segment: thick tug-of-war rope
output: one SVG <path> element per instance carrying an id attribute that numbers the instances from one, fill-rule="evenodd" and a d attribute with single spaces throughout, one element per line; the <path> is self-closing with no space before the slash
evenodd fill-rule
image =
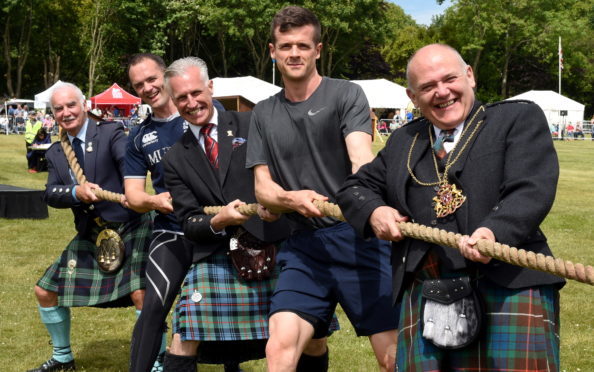
<path id="1" fill-rule="evenodd" d="M 477 244 L 478 251 L 485 256 L 491 257 L 510 264 L 540 271 L 591 285 L 594 285 L 594 267 L 572 262 L 517 248 L 502 244 L 481 239 Z M 452 248 L 458 249 L 458 242 L 463 235 L 410 222 L 402 222 L 398 224 L 401 231 L 404 236 Z M 344 221 L 344 217 L 336 204 L 319 201 L 313 201 L 324 215 Z M 257 204 L 247 204 L 237 207 L 238 211 L 245 215 L 257 215 Z M 222 207 L 213 206 L 204 208 L 205 214 L 213 215 L 219 212 Z"/>
<path id="2" fill-rule="evenodd" d="M 87 182 L 86 178 L 76 158 L 76 156 L 68 138 L 67 132 L 65 130 L 61 130 L 61 138 L 60 140 L 63 151 L 79 185 L 81 185 Z M 120 203 L 122 194 L 100 189 L 94 189 L 93 192 L 99 199 L 113 202 Z"/>
<path id="3" fill-rule="evenodd" d="M 589 265 L 585 265 L 548 256 L 485 240 L 479 240 L 477 248 L 481 254 L 518 266 L 541 271 L 565 278 L 588 284 L 594 285 L 594 268 Z M 457 243 L 462 235 L 414 223 L 402 222 L 398 226 L 404 236 L 417 239 L 447 247 L 458 249 Z M 78 163 L 75 155 L 67 136 L 66 131 L 62 131 L 61 144 L 70 166 L 79 184 L 84 185 L 87 181 Z M 344 216 L 336 204 L 314 200 L 314 205 L 326 216 L 335 218 L 344 221 Z M 99 199 L 120 203 L 122 194 L 100 189 L 92 190 Z M 245 204 L 235 208 L 244 215 L 257 215 L 257 204 Z M 218 213 L 222 208 L 221 206 L 204 207 L 205 214 L 213 215 Z"/>

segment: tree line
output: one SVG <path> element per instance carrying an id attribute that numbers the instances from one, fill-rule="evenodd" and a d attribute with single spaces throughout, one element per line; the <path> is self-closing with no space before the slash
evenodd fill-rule
<path id="1" fill-rule="evenodd" d="M 272 64 L 268 51 L 270 21 L 276 11 L 289 3 L 274 0 L 2 0 L 0 22 L 2 36 L 0 60 L 4 81 L 0 86 L 0 97 L 30 98 L 60 79 L 77 83 L 89 97 L 116 83 L 130 90 L 125 68 L 129 55 L 140 52 L 150 52 L 162 55 L 167 63 L 184 56 L 201 56 L 208 64 L 211 77 L 225 77 L 251 75 L 268 81 L 272 81 Z M 300 0 L 291 3 L 309 8 L 317 14 L 323 26 L 322 32 L 323 52 L 319 62 L 319 70 L 326 76 L 351 79 L 384 78 L 405 85 L 406 62 L 415 49 L 432 42 L 447 43 L 460 50 L 465 60 L 473 67 L 477 80 L 477 95 L 483 102 L 503 99 L 531 89 L 558 91 L 558 38 L 563 40 L 562 94 L 586 105 L 587 118 L 594 113 L 594 37 L 594 0 L 453 0 L 451 7 L 428 26 L 419 25 L 398 6 L 384 0 Z"/>

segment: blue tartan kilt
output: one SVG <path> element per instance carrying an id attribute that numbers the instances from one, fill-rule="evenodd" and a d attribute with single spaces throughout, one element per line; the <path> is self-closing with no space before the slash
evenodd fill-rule
<path id="1" fill-rule="evenodd" d="M 128 295 L 137 290 L 145 288 L 145 269 L 152 232 L 152 213 L 146 213 L 122 226 L 120 234 L 125 246 L 126 257 L 123 265 L 117 272 L 108 274 L 100 270 L 95 258 L 96 246 L 94 242 L 77 234 L 58 258 L 45 272 L 36 284 L 40 287 L 58 294 L 58 305 L 68 307 L 96 306 L 105 307 L 130 306 L 132 303 Z M 95 237 L 100 229 L 96 227 L 91 235 Z"/>
<path id="2" fill-rule="evenodd" d="M 189 271 L 184 281 L 178 302 L 173 315 L 173 331 L 180 334 L 182 340 L 213 341 L 232 341 L 268 339 L 268 314 L 270 298 L 275 287 L 278 273 L 277 269 L 271 278 L 263 281 L 245 281 L 239 278 L 229 256 L 224 252 L 217 252 L 192 266 Z"/>

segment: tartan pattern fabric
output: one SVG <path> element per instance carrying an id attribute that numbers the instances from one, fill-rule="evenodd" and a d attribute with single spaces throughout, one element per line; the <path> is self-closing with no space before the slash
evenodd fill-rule
<path id="1" fill-rule="evenodd" d="M 149 212 L 140 217 L 125 224 L 121 234 L 126 250 L 126 256 L 124 264 L 116 273 L 106 274 L 100 270 L 95 259 L 96 246 L 94 241 L 84 238 L 77 234 L 58 258 L 45 272 L 36 284 L 42 288 L 58 293 L 58 305 L 68 307 L 75 307 L 100 305 L 107 306 L 112 302 L 114 306 L 127 305 L 128 301 L 118 304 L 113 302 L 126 296 L 136 290 L 145 288 L 145 268 L 152 231 L 152 216 Z M 100 229 L 96 227 L 91 235 L 95 236 Z"/>
<path id="2" fill-rule="evenodd" d="M 423 279 L 437 277 L 436 255 L 430 254 L 412 284 L 405 290 L 401 305 L 397 353 L 397 371 L 506 371 L 558 371 L 560 363 L 559 356 L 559 303 L 558 290 L 551 286 L 546 286 L 518 289 L 509 289 L 495 285 L 485 279 L 478 279 L 478 290 L 485 303 L 484 328 L 478 342 L 460 350 L 441 350 L 422 337 L 421 291 Z"/>
<path id="3" fill-rule="evenodd" d="M 211 255 L 203 261 L 194 264 L 189 271 L 182 287 L 180 296 L 173 315 L 173 331 L 180 334 L 182 340 L 217 341 L 224 341 L 262 339 L 268 338 L 268 314 L 270 297 L 274 289 L 278 275 L 278 269 L 270 280 L 246 282 L 240 279 L 232 265 L 230 258 L 225 252 L 219 252 Z"/>

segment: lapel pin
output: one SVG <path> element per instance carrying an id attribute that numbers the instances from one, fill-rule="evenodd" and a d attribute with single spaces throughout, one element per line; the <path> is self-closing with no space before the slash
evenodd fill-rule
<path id="1" fill-rule="evenodd" d="M 92 142 L 89 142 L 87 147 L 86 152 L 92 152 L 93 150 Z"/>
<path id="2" fill-rule="evenodd" d="M 232 131 L 230 130 L 227 131 L 227 136 L 232 137 L 233 135 Z"/>

